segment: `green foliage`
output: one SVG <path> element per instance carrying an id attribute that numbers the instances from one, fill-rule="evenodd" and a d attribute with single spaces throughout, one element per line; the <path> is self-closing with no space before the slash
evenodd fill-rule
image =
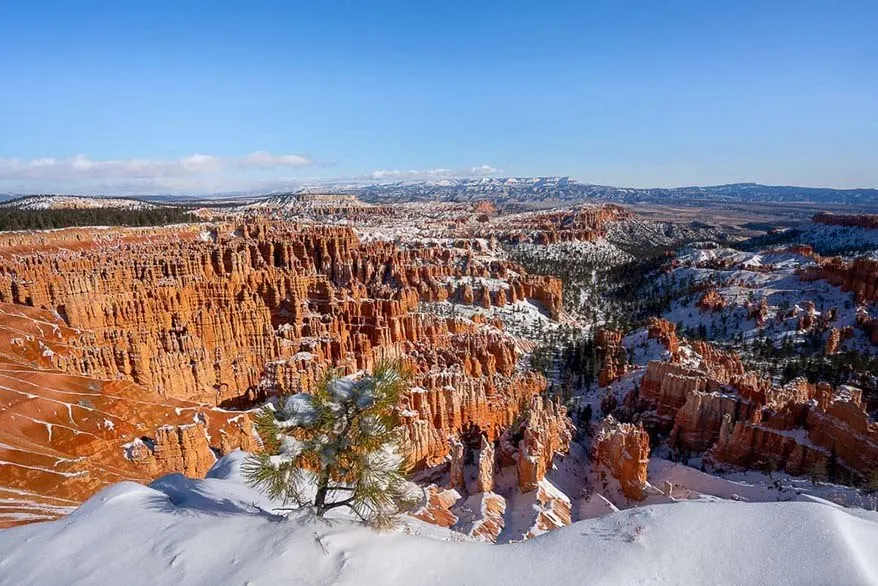
<path id="1" fill-rule="evenodd" d="M 142 209 L 130 209 L 114 208 L 30 210 L 14 208 L 0 208 L 0 231 L 40 229 L 51 229 L 81 226 L 131 226 L 135 227 L 165 225 L 198 221 L 185 207 L 167 205 Z"/>
<path id="2" fill-rule="evenodd" d="M 669 261 L 659 250 L 639 251 L 635 254 L 636 259 L 620 263 L 616 258 L 596 258 L 587 256 L 561 255 L 557 257 L 548 257 L 542 247 L 508 247 L 510 258 L 523 266 L 528 273 L 555 276 L 561 279 L 564 291 L 564 309 L 592 323 L 602 320 L 610 327 L 627 331 L 645 323 L 649 317 L 661 315 L 670 305 L 672 301 L 682 295 L 689 294 L 697 288 L 694 279 L 683 282 L 675 282 L 670 274 L 661 270 Z"/>
<path id="3" fill-rule="evenodd" d="M 277 408 L 265 407 L 256 419 L 257 429 L 264 442 L 265 452 L 247 460 L 244 470 L 250 484 L 284 505 L 313 506 L 318 517 L 337 507 L 347 507 L 363 521 L 380 528 L 392 525 L 396 515 L 409 498 L 409 486 L 404 477 L 405 460 L 399 454 L 399 435 L 396 408 L 408 381 L 408 374 L 396 364 L 380 363 L 370 375 L 357 380 L 328 375 L 313 394 L 299 394 L 283 398 Z"/>

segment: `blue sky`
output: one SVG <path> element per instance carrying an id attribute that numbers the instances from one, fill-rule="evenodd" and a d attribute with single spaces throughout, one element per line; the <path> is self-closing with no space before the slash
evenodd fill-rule
<path id="1" fill-rule="evenodd" d="M 634 186 L 665 186 L 737 182 L 864 187 L 878 187 L 878 2 L 697 1 L 461 2 L 199 2 L 154 0 L 150 2 L 84 2 L 3 2 L 0 11 L 0 191 L 137 192 L 195 192 L 271 188 L 301 180 L 336 178 L 409 178 L 478 175 L 569 175 L 588 182 Z"/>

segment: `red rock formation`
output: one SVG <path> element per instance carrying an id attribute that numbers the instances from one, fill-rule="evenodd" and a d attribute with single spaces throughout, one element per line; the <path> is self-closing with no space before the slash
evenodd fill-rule
<path id="1" fill-rule="evenodd" d="M 644 497 L 643 491 L 646 486 L 650 447 L 648 435 L 642 425 L 637 425 L 618 422 L 610 415 L 601 422 L 593 441 L 593 458 L 597 465 L 607 470 L 619 483 L 623 493 L 627 498 L 641 501 Z"/>
<path id="2" fill-rule="evenodd" d="M 799 272 L 799 277 L 805 281 L 823 279 L 845 291 L 854 292 L 857 302 L 862 303 L 872 302 L 878 300 L 878 260 L 865 257 L 859 258 L 849 262 L 839 257 L 821 258 L 817 267 L 807 267 Z"/>
<path id="3" fill-rule="evenodd" d="M 711 288 L 704 293 L 697 303 L 697 305 L 701 310 L 708 311 L 720 311 L 726 306 L 726 302 L 724 298 L 719 295 L 715 288 Z"/>
<path id="4" fill-rule="evenodd" d="M 466 483 L 464 477 L 464 470 L 465 448 L 464 443 L 453 437 L 451 443 L 450 482 L 452 489 L 458 490 L 466 492 Z"/>
<path id="5" fill-rule="evenodd" d="M 795 244 L 784 248 L 780 252 L 787 252 L 807 257 L 814 257 L 814 251 L 812 245 L 799 244 Z"/>
<path id="6" fill-rule="evenodd" d="M 652 339 L 656 339 L 666 347 L 670 352 L 674 353 L 678 351 L 679 347 L 679 341 L 676 332 L 676 325 L 664 319 L 650 318 L 648 325 L 648 337 Z"/>
<path id="7" fill-rule="evenodd" d="M 32 355 L 37 368 L 59 368 L 64 381 L 86 376 L 118 382 L 96 382 L 102 402 L 122 390 L 160 406 L 182 406 L 174 417 L 142 408 L 131 414 L 114 405 L 105 407 L 114 417 L 120 415 L 133 426 L 115 436 L 110 447 L 83 452 L 78 446 L 63 453 L 93 459 L 98 468 L 113 460 L 112 469 L 126 470 L 127 477 L 145 479 L 170 469 L 203 475 L 216 452 L 256 447 L 246 418 L 198 404 L 246 409 L 273 393 L 309 391 L 330 367 L 347 373 L 372 367 L 376 360 L 397 356 L 414 370 L 414 386 L 401 407 L 409 462 L 416 467 L 435 465 L 448 456 L 448 437 L 483 436 L 494 442 L 545 387 L 543 376 L 517 370 L 516 340 L 492 327 L 417 311 L 419 302 L 448 299 L 461 293 L 456 283 L 477 283 L 472 297 L 487 306 L 531 298 L 557 316 L 561 307 L 561 281 L 550 277 L 532 277 L 514 263 L 483 259 L 484 241 L 463 240 L 448 248 L 415 243 L 405 247 L 379 240 L 360 242 L 350 229 L 257 220 L 246 224 L 100 231 L 74 230 L 0 236 L 0 299 L 26 311 L 42 311 L 39 320 L 56 323 L 67 343 L 62 353 L 51 339 L 9 338 L 10 351 Z M 68 482 L 81 488 L 64 492 L 61 498 L 83 499 L 106 482 Z M 28 406 L 18 401 L 0 416 L 19 417 Z M 67 432 L 55 426 L 52 443 Z M 108 454 L 114 450 L 123 462 L 117 463 Z M 37 445 L 49 445 L 44 436 Z"/>
<path id="8" fill-rule="evenodd" d="M 486 491 L 476 496 L 477 501 L 471 509 L 477 511 L 480 516 L 473 521 L 471 529 L 466 533 L 471 537 L 492 543 L 496 542 L 505 525 L 504 515 L 506 511 L 506 502 L 503 497 L 495 493 Z"/>
<path id="9" fill-rule="evenodd" d="M 524 429 L 524 435 L 518 446 L 517 470 L 520 490 L 524 492 L 536 490 L 540 481 L 551 468 L 554 455 L 567 453 L 572 436 L 573 425 L 566 413 L 566 408 L 555 402 L 534 396 Z"/>
<path id="10" fill-rule="evenodd" d="M 614 330 L 600 329 L 595 333 L 595 345 L 602 359 L 602 366 L 598 376 L 598 382 L 599 386 L 605 386 L 611 383 L 626 372 L 626 364 L 618 358 L 620 354 L 625 351 L 622 345 L 622 332 Z"/>
<path id="11" fill-rule="evenodd" d="M 764 466 L 768 460 L 792 474 L 803 474 L 815 467 L 821 468 L 831 463 L 850 479 L 865 478 L 878 464 L 878 427 L 866 414 L 860 391 L 845 386 L 835 393 L 824 383 L 813 385 L 800 378 L 782 387 L 773 387 L 769 380 L 744 371 L 739 359 L 734 354 L 717 351 L 703 342 L 694 347 L 702 357 L 698 369 L 671 363 L 653 361 L 649 363 L 641 385 L 638 408 L 654 410 L 659 431 L 670 430 L 669 445 L 675 449 L 696 452 L 709 451 L 709 459 L 742 467 Z"/>
<path id="12" fill-rule="evenodd" d="M 160 474 L 179 471 L 201 476 L 215 460 L 214 453 L 225 454 L 235 449 L 255 450 L 259 447 L 247 415 L 224 412 L 187 401 L 163 397 L 126 380 L 111 381 L 67 374 L 62 369 L 79 363 L 91 336 L 69 328 L 49 311 L 0 303 L 0 322 L 5 327 L 0 335 L 0 436 L 0 495 L 5 501 L 4 513 L 17 515 L 11 519 L 0 513 L 0 526 L 55 517 L 66 506 L 74 506 L 106 485 L 123 480 L 147 481 Z"/>
<path id="13" fill-rule="evenodd" d="M 857 227 L 868 229 L 878 229 L 878 215 L 873 214 L 853 215 L 836 214 L 828 212 L 821 212 L 813 217 L 813 222 L 831 225 Z"/>
<path id="14" fill-rule="evenodd" d="M 767 299 L 764 297 L 760 299 L 759 304 L 752 304 L 748 301 L 745 305 L 748 310 L 748 319 L 755 319 L 757 324 L 759 327 L 763 326 L 768 313 L 768 308 Z"/>
<path id="15" fill-rule="evenodd" d="M 655 410 L 660 424 L 669 429 L 675 419 L 677 412 L 686 402 L 690 394 L 709 390 L 710 381 L 704 373 L 697 370 L 668 362 L 656 361 L 650 361 L 642 380 L 639 396 L 644 408 L 650 408 Z"/>
<path id="16" fill-rule="evenodd" d="M 493 490 L 494 482 L 494 472 L 495 450 L 492 442 L 487 441 L 486 437 L 482 435 L 478 464 L 477 484 L 479 492 L 489 492 Z"/>
<path id="17" fill-rule="evenodd" d="M 203 478 L 216 460 L 210 448 L 203 424 L 193 424 L 181 426 L 162 426 L 156 432 L 156 437 L 154 443 L 154 456 L 158 467 L 163 470 L 171 470 L 178 471 L 189 477 Z"/>
<path id="18" fill-rule="evenodd" d="M 548 482 L 544 480 L 539 482 L 537 486 L 535 507 L 538 512 L 533 525 L 525 535 L 525 539 L 529 539 L 546 532 L 570 525 L 571 521 L 571 502 L 566 495 Z"/>
<path id="19" fill-rule="evenodd" d="M 503 228 L 490 233 L 501 240 L 516 243 L 528 242 L 538 244 L 549 244 L 568 241 L 582 241 L 593 242 L 606 235 L 608 224 L 632 217 L 630 213 L 618 206 L 610 204 L 598 206 L 582 205 L 569 210 L 541 212 L 534 214 L 524 214 L 503 217 Z"/>
<path id="20" fill-rule="evenodd" d="M 719 437 L 724 419 L 727 415 L 734 420 L 748 417 L 753 405 L 734 393 L 709 392 L 694 391 L 688 394 L 686 402 L 676 413 L 674 424 L 668 443 L 673 449 L 695 452 L 703 452 L 712 447 Z"/>
<path id="21" fill-rule="evenodd" d="M 442 490 L 434 485 L 429 485 L 425 490 L 424 499 L 420 507 L 411 513 L 411 515 L 423 521 L 448 528 L 453 526 L 458 522 L 458 518 L 451 510 L 452 506 L 461 498 L 459 493 L 452 489 Z"/>
<path id="22" fill-rule="evenodd" d="M 841 342 L 841 330 L 836 328 L 832 328 L 829 333 L 824 347 L 824 355 L 831 355 L 837 352 Z"/>

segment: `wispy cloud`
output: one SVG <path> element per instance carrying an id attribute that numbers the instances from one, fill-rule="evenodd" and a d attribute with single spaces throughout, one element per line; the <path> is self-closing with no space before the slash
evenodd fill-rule
<path id="1" fill-rule="evenodd" d="M 136 195 L 141 194 L 207 194 L 231 192 L 262 192 L 295 189 L 304 183 L 311 184 L 332 183 L 328 178 L 303 178 L 290 176 L 306 169 L 321 170 L 326 166 L 303 154 L 275 154 L 265 150 L 238 156 L 221 156 L 199 153 L 177 158 L 139 158 L 99 160 L 83 155 L 66 158 L 42 158 L 36 159 L 0 158 L 0 192 L 23 193 L 63 193 Z M 380 169 L 363 176 L 335 178 L 355 183 L 432 180 L 493 175 L 499 170 L 486 164 L 458 169 L 446 168 L 418 169 Z"/>
<path id="2" fill-rule="evenodd" d="M 369 174 L 367 178 L 376 181 L 435 180 L 449 178 L 455 178 L 493 175 L 499 170 L 489 165 L 484 164 L 466 169 L 459 169 L 439 168 L 423 170 L 386 170 L 384 169 L 376 170 Z"/>
<path id="3" fill-rule="evenodd" d="M 273 154 L 266 151 L 258 151 L 243 156 L 225 157 L 199 153 L 175 159 L 136 158 L 112 160 L 97 160 L 81 155 L 63 159 L 53 158 L 25 159 L 15 158 L 0 158 L 0 189 L 16 189 L 24 191 L 35 191 L 145 193 L 152 191 L 178 192 L 224 190 L 259 183 L 266 178 L 247 177 L 252 172 L 280 171 L 314 166 L 315 162 L 307 156 L 296 154 Z"/>

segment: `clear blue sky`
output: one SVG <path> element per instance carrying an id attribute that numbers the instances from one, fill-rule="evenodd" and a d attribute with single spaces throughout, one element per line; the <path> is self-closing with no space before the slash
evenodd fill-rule
<path id="1" fill-rule="evenodd" d="M 139 2 L 43 1 L 0 2 L 0 190 L 135 191 L 205 191 L 270 185 L 294 179 L 470 175 L 568 175 L 590 182 L 638 187 L 741 182 L 878 187 L 878 1 L 736 1 L 401 2 L 197 2 L 161 0 Z"/>

